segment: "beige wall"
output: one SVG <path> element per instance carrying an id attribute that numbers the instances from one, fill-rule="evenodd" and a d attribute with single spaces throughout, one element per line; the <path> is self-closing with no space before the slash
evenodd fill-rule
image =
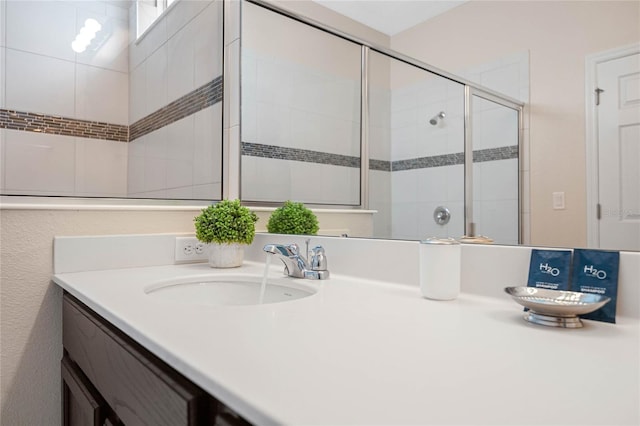
<path id="1" fill-rule="evenodd" d="M 436 18 L 392 37 L 391 48 L 453 73 L 518 52 L 529 51 L 530 69 L 530 115 L 529 132 L 531 235 L 531 243 L 535 245 L 586 247 L 585 118 L 585 56 L 591 54 L 640 41 L 640 1 L 555 1 L 551 2 L 531 1 L 472 1 Z M 564 191 L 566 195 L 566 210 L 552 210 L 552 192 Z"/>
<path id="2" fill-rule="evenodd" d="M 0 425 L 14 425 L 45 426 L 58 424 L 60 417 L 60 377 L 59 363 L 62 356 L 61 305 L 61 290 L 51 282 L 54 236 L 183 232 L 193 232 L 193 212 L 96 211 L 35 210 L 0 210 L 0 343 L 1 353 L 0 388 Z"/>

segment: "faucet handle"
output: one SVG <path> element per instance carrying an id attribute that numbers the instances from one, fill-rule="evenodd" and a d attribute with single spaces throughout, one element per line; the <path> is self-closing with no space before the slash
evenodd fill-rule
<path id="1" fill-rule="evenodd" d="M 287 247 L 292 255 L 299 255 L 299 247 L 297 244 L 293 243 L 288 245 L 287 246 Z"/>
<path id="2" fill-rule="evenodd" d="M 312 249 L 312 255 L 310 265 L 311 270 L 318 271 L 327 271 L 327 260 L 323 246 L 317 246 Z"/>

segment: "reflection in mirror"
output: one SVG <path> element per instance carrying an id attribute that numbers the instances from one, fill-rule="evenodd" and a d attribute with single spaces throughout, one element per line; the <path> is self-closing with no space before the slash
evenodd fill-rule
<path id="1" fill-rule="evenodd" d="M 473 165 L 472 184 L 473 198 L 472 213 L 474 220 L 476 234 L 486 236 L 501 244 L 517 244 L 519 240 L 519 188 L 518 184 L 519 168 L 519 144 L 518 111 L 472 94 L 471 99 L 471 139 L 473 150 Z"/>
<path id="2" fill-rule="evenodd" d="M 460 238 L 474 228 L 492 232 L 494 241 L 505 244 L 519 243 L 519 161 L 519 109 L 512 109 L 505 116 L 502 109 L 489 108 L 478 99 L 475 109 L 465 112 L 465 84 L 429 71 L 386 53 L 367 48 L 360 65 L 360 48 L 337 35 L 324 32 L 260 6 L 245 2 L 243 11 L 242 126 L 243 149 L 242 164 L 242 200 L 247 201 L 282 201 L 291 199 L 320 204 L 358 204 L 358 186 L 343 185 L 346 179 L 337 172 L 350 170 L 333 164 L 317 167 L 319 175 L 315 178 L 313 168 L 303 162 L 323 162 L 327 149 L 334 157 L 336 146 L 350 148 L 352 154 L 358 151 L 359 99 L 358 80 L 361 66 L 367 77 L 363 85 L 368 101 L 362 113 L 368 126 L 365 142 L 369 159 L 367 174 L 369 207 L 376 210 L 373 237 L 419 240 L 434 236 Z M 472 187 L 477 179 L 477 219 L 473 214 Z M 465 129 L 465 120 L 475 123 L 476 131 Z M 352 138 L 345 137 L 341 130 L 352 130 Z M 488 76 L 496 69 L 489 67 L 483 71 Z M 353 183 L 356 179 L 355 171 L 346 182 Z M 354 170 L 360 158 L 354 156 Z M 501 73 L 504 62 L 496 66 Z"/>
<path id="3" fill-rule="evenodd" d="M 250 3 L 244 2 L 242 14 L 242 121 L 241 197 L 243 201 L 278 202 L 289 200 L 316 204 L 339 205 L 360 205 L 360 99 L 361 71 L 360 46 Z"/>
<path id="4" fill-rule="evenodd" d="M 7 0 L 2 2 L 2 34 L 1 52 L 0 139 L 2 175 L 0 191 L 3 195 L 32 195 L 86 197 L 179 199 L 221 199 L 222 77 L 222 1 L 182 0 L 174 3 L 136 40 L 136 29 L 128 24 L 136 22 L 136 2 L 93 1 L 67 2 Z M 98 23 L 96 36 L 84 50 L 72 43 L 87 21 Z"/>
<path id="5" fill-rule="evenodd" d="M 374 236 L 384 238 L 421 240 L 430 236 L 459 238 L 464 232 L 464 86 L 409 64 L 377 52 L 371 52 L 369 59 L 369 84 L 370 106 L 369 110 L 370 170 L 370 207 L 378 211 L 374 218 Z M 448 223 L 438 224 L 434 218 L 434 212 L 439 205 L 446 207 L 451 215 Z"/>

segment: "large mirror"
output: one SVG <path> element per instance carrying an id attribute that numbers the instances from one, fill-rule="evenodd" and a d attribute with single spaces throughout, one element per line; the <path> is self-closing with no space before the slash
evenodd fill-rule
<path id="1" fill-rule="evenodd" d="M 9 0 L 0 2 L 0 182 L 1 194 L 213 200 L 221 198 L 221 138 L 222 0 L 52 2 Z M 520 228 L 531 230 L 524 242 L 535 245 L 580 247 L 637 248 L 640 241 L 640 217 L 637 149 L 637 122 L 623 121 L 624 132 L 601 121 L 615 122 L 621 105 L 632 120 L 638 113 L 631 109 L 640 99 L 635 67 L 640 37 L 640 3 L 624 1 L 518 1 L 455 2 L 455 7 L 432 18 L 390 31 L 377 30 L 374 42 L 525 102 L 520 177 L 525 192 L 521 207 Z M 308 14 L 310 18 L 364 38 L 356 19 L 374 28 L 376 24 L 344 11 L 351 20 L 321 11 L 322 7 L 306 1 L 273 3 Z M 355 164 L 359 153 L 349 144 L 334 150 L 314 146 L 300 148 L 353 162 L 348 173 L 341 175 L 348 188 L 359 178 Z M 347 107 L 339 118 L 358 123 L 356 93 L 360 88 L 347 83 L 358 76 L 339 73 Z M 384 3 L 392 3 L 393 13 L 372 13 L 378 20 L 396 24 L 396 12 L 415 4 L 449 2 L 327 2 L 326 6 L 351 3 L 361 10 Z M 90 18 L 102 27 L 86 50 L 75 53 L 70 46 Z M 167 117 L 171 104 L 189 95 L 207 98 L 194 111 Z M 159 3 L 170 6 L 138 41 L 137 18 L 156 21 Z M 391 203 L 392 185 L 375 185 L 390 197 L 369 203 Z M 317 188 L 317 179 L 295 179 L 300 188 Z M 358 205 L 357 193 L 351 190 L 340 203 Z M 620 136 L 611 150 L 600 141 L 611 134 Z M 627 58 L 626 69 L 614 76 L 615 60 Z M 388 220 L 377 235 L 391 238 L 393 226 Z M 496 106 L 493 119 L 502 120 L 511 113 Z M 622 99 L 615 96 L 619 87 L 626 90 Z M 610 181 L 600 182 L 597 176 L 611 176 Z M 494 191 L 496 183 L 486 180 L 489 190 Z M 474 108 L 486 108 L 484 97 Z M 611 157 L 597 155 L 616 151 L 619 155 Z M 614 195 L 613 200 L 599 198 L 601 194 Z M 496 213 L 490 203 L 487 218 Z M 370 184 L 374 185 L 377 171 L 373 171 Z M 483 208 L 475 203 L 472 208 L 478 213 Z M 601 113 L 610 107 L 613 115 Z M 473 194 L 484 189 L 480 183 Z M 505 170 L 512 178 L 513 169 Z"/>
<path id="2" fill-rule="evenodd" d="M 520 108 L 504 96 L 501 104 L 483 98 L 480 89 L 467 92 L 461 78 L 427 70 L 425 66 L 385 51 L 345 40 L 339 35 L 249 2 L 244 2 L 242 13 L 242 200 L 283 202 L 288 199 L 315 204 L 358 205 L 375 210 L 372 237 L 419 240 L 432 236 L 459 238 L 466 234 L 486 234 L 500 244 L 517 244 L 520 238 L 519 179 Z M 354 164 L 339 162 L 327 164 L 326 160 L 339 153 L 351 155 Z M 357 155 L 361 145 L 367 159 L 362 182 L 358 179 L 360 159 Z M 485 67 L 485 76 L 503 67 L 503 63 L 491 68 Z M 361 116 L 366 122 L 364 134 L 360 134 Z M 498 85 L 498 89 L 508 91 L 513 88 L 508 85 Z M 360 191 L 367 199 L 358 204 Z"/>
<path id="3" fill-rule="evenodd" d="M 222 96 L 222 38 L 223 2 L 210 0 L 150 1 L 39 1 L 3 0 L 0 4 L 0 193 L 8 195 L 156 199 L 216 200 L 221 198 Z"/>

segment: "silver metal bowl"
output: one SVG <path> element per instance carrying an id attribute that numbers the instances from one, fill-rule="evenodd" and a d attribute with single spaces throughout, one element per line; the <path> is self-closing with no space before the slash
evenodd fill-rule
<path id="1" fill-rule="evenodd" d="M 507 287 L 503 290 L 519 304 L 529 309 L 524 315 L 524 319 L 530 322 L 543 325 L 568 328 L 579 328 L 583 326 L 578 316 L 592 312 L 600 308 L 610 301 L 609 297 L 595 294 L 567 291 L 554 290 L 531 287 Z"/>

